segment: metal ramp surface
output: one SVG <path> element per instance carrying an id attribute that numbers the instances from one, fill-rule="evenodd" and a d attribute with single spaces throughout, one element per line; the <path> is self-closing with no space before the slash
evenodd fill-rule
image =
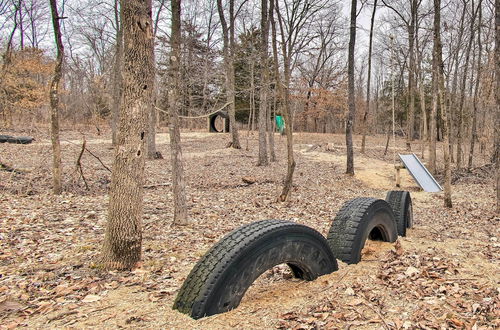
<path id="1" fill-rule="evenodd" d="M 429 192 L 439 192 L 443 190 L 442 188 L 422 163 L 417 156 L 413 153 L 414 154 L 398 154 L 401 160 L 414 179 L 424 191 Z"/>

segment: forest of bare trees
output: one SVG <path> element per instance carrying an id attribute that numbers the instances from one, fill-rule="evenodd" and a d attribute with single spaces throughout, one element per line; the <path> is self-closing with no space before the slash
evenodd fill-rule
<path id="1" fill-rule="evenodd" d="M 30 328 L 319 329 L 500 329 L 498 274 L 500 226 L 500 0 L 0 0 L 0 329 Z"/>
<path id="2" fill-rule="evenodd" d="M 0 112 L 2 127 L 33 126 L 51 123 L 54 161 L 54 193 L 61 193 L 61 171 L 59 127 L 81 124 L 92 125 L 98 132 L 110 126 L 116 155 L 111 197 L 110 220 L 119 226 L 121 209 L 114 193 L 127 194 L 138 208 L 128 210 L 139 220 L 141 193 L 127 184 L 120 188 L 120 171 L 141 180 L 144 157 L 151 159 L 162 157 L 155 147 L 155 129 L 169 124 L 172 144 L 173 186 L 176 198 L 175 223 L 188 223 L 185 207 L 180 129 L 205 128 L 205 121 L 180 118 L 201 116 L 221 107 L 228 110 L 231 134 L 228 146 L 241 149 L 245 130 L 258 130 L 259 148 L 257 164 L 264 166 L 276 160 L 274 137 L 276 115 L 285 119 L 288 166 L 279 200 L 286 201 L 291 193 L 294 170 L 293 132 L 346 133 L 347 173 L 354 174 L 353 134 L 362 134 L 362 153 L 371 136 L 379 134 L 405 139 L 407 151 L 420 152 L 432 173 L 444 172 L 445 206 L 452 207 L 451 170 L 472 169 L 478 154 L 498 165 L 498 3 L 488 0 L 423 1 L 352 1 L 349 5 L 340 1 L 306 0 L 173 1 L 155 0 L 143 8 L 135 1 L 69 1 L 48 3 L 38 0 L 1 0 L 0 5 L 2 69 L 0 77 Z M 443 158 L 437 156 L 436 141 L 444 141 Z M 131 262 L 121 260 L 121 268 Z"/>
<path id="3" fill-rule="evenodd" d="M 234 127 L 231 142 L 236 149 L 240 147 L 238 131 L 246 127 L 256 127 L 255 122 L 259 117 L 259 127 L 273 128 L 265 119 L 289 110 L 294 131 L 342 133 L 348 126 L 348 77 L 347 62 L 350 7 L 340 2 L 313 0 L 295 0 L 265 4 L 251 1 L 183 1 L 182 15 L 179 115 L 192 116 L 205 114 L 227 102 Z M 433 48 L 432 23 L 434 7 L 429 1 L 415 0 L 408 5 L 403 1 L 361 2 L 357 11 L 357 39 L 354 69 L 356 111 L 353 118 L 353 133 L 361 133 L 367 126 L 367 134 L 386 133 L 391 110 L 391 73 L 395 80 L 396 134 L 406 139 L 408 151 L 429 147 L 420 141 L 443 140 L 446 125 L 439 105 L 436 114 L 432 116 Z M 493 154 L 496 106 L 495 95 L 495 40 L 494 5 L 492 1 L 456 0 L 441 6 L 440 36 L 442 40 L 444 92 L 450 119 L 449 135 L 451 161 L 459 168 L 473 166 L 475 152 Z M 98 127 L 109 124 L 116 128 L 119 91 L 122 28 L 118 2 L 60 2 L 62 39 L 65 51 L 60 120 L 64 123 L 90 123 Z M 42 1 L 6 0 L 0 6 L 3 63 L 1 120 L 7 128 L 19 122 L 32 123 L 47 121 L 49 103 L 44 91 L 48 86 L 55 57 L 48 4 Z M 153 34 L 155 39 L 155 105 L 162 109 L 169 109 L 167 97 L 171 15 L 169 4 L 162 0 L 152 3 Z M 162 125 L 167 119 L 166 114 L 152 110 L 150 126 Z M 182 127 L 202 127 L 203 123 L 183 120 Z M 372 14 L 375 27 L 370 39 L 370 18 Z M 267 111 L 262 118 L 257 115 L 261 107 Z M 268 32 L 264 39 L 259 36 L 262 29 Z M 269 41 L 270 53 L 262 46 Z M 373 37 L 373 51 L 367 51 Z M 148 137 L 149 145 L 154 144 L 154 138 Z M 395 56 L 391 65 L 391 46 Z M 431 168 L 435 167 L 431 149 Z M 397 36 L 392 47 L 391 36 Z M 265 163 L 261 154 L 259 163 Z M 437 126 L 433 132 L 433 119 Z"/>

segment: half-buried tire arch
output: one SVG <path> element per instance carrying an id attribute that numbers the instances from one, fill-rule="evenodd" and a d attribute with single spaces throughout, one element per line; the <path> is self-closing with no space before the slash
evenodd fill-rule
<path id="1" fill-rule="evenodd" d="M 398 231 L 399 236 L 406 236 L 406 228 L 413 228 L 413 219 L 412 202 L 410 192 L 406 191 L 389 191 L 387 194 L 385 199 L 391 207 L 394 213 Z"/>
<path id="2" fill-rule="evenodd" d="M 376 240 L 381 240 L 387 242 L 394 242 L 397 238 L 397 231 L 393 211 L 386 201 L 379 199 L 364 197 L 359 197 L 345 203 L 335 217 L 328 233 L 327 240 L 336 258 L 350 264 L 358 263 L 361 259 L 361 252 L 367 239 Z"/>
<path id="3" fill-rule="evenodd" d="M 323 236 L 315 230 L 306 226 L 287 221 L 275 220 L 264 220 L 245 225 L 227 235 L 210 249 L 196 264 L 183 284 L 175 300 L 173 308 L 189 315 L 195 319 L 228 311 L 238 306 L 246 291 L 257 278 L 267 270 L 279 264 L 285 263 L 289 265 L 295 277 L 307 280 L 313 280 L 322 275 L 330 273 L 338 269 L 336 260 Z"/>

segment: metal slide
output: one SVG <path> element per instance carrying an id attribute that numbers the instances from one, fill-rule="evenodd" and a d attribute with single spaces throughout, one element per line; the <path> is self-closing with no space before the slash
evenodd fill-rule
<path id="1" fill-rule="evenodd" d="M 413 153 L 414 154 L 404 154 L 406 155 L 398 154 L 401 160 L 414 179 L 424 191 L 429 192 L 439 192 L 443 190 L 442 188 L 422 163 L 417 156 Z"/>

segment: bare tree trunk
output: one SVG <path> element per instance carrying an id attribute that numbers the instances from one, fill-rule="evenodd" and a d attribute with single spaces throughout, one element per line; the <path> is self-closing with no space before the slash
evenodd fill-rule
<path id="1" fill-rule="evenodd" d="M 282 191 L 278 199 L 283 202 L 287 201 L 289 199 L 293 182 L 293 176 L 296 165 L 294 158 L 293 149 L 293 131 L 292 118 L 290 108 L 290 95 L 289 91 L 290 77 L 290 63 L 285 63 L 285 68 L 284 72 L 285 80 L 284 103 L 284 117 L 286 125 L 287 151 L 287 172 L 284 183 Z"/>
<path id="2" fill-rule="evenodd" d="M 269 98 L 270 94 L 269 87 L 266 86 L 268 104 L 267 104 L 268 130 L 269 159 L 272 163 L 276 161 L 275 145 L 274 135 L 275 131 L 275 120 L 273 120 L 272 112 L 274 109 L 274 113 L 276 116 L 276 94 L 274 94 L 273 103 L 274 101 L 274 107 L 270 106 Z M 274 0 L 271 0 L 269 7 L 269 14 L 267 18 L 267 23 L 265 26 L 265 31 L 266 35 L 269 35 L 269 27 L 270 29 L 269 19 L 274 19 L 274 13 L 273 15 L 274 7 Z M 267 53 L 268 37 L 266 37 L 266 50 L 265 48 L 267 61 L 261 64 L 265 64 L 266 78 L 267 86 L 269 86 L 270 81 L 269 74 L 269 62 Z M 279 75 L 279 69 L 277 73 Z M 277 53 L 276 58 L 277 60 Z"/>
<path id="3" fill-rule="evenodd" d="M 136 267 L 141 258 L 144 171 L 146 152 L 146 140 L 148 116 L 152 102 L 154 73 L 153 36 L 151 13 L 152 8 L 151 0 L 142 1 L 138 0 L 122 0 L 121 5 L 121 21 L 123 26 L 124 40 L 123 79 L 123 94 L 120 109 L 120 118 L 117 143 L 112 171 L 112 179 L 110 191 L 109 211 L 108 222 L 106 228 L 101 261 L 103 269 L 131 269 Z"/>
<path id="4" fill-rule="evenodd" d="M 226 82 L 226 91 L 227 103 L 229 103 L 229 114 L 231 137 L 230 147 L 237 149 L 241 148 L 235 117 L 235 71 L 234 67 L 235 27 L 234 0 L 229 0 L 229 27 L 225 17 L 223 5 L 221 0 L 217 0 L 217 5 L 222 29 L 223 35 L 223 42 L 224 62 Z"/>
<path id="5" fill-rule="evenodd" d="M 436 68 L 437 70 L 436 74 L 440 104 L 441 112 L 443 120 L 443 137 L 444 147 L 443 147 L 445 167 L 445 192 L 444 205 L 449 208 L 452 208 L 451 189 L 451 169 L 449 149 L 449 126 L 448 111 L 446 105 L 444 74 L 444 67 L 442 57 L 442 48 L 440 30 L 440 18 L 441 0 L 434 0 L 434 60 L 436 63 Z"/>
<path id="6" fill-rule="evenodd" d="M 258 132 L 259 139 L 259 152 L 257 166 L 267 166 L 268 164 L 266 130 L 266 117 L 268 105 L 269 77 L 268 52 L 269 19 L 268 14 L 268 0 L 261 0 L 261 38 L 260 51 L 261 73 L 261 84 L 259 100 Z M 273 0 L 270 0 L 271 4 L 270 8 L 273 7 Z"/>
<path id="7" fill-rule="evenodd" d="M 54 74 L 50 89 L 51 121 L 51 136 L 53 156 L 53 194 L 61 194 L 62 190 L 62 172 L 61 151 L 59 133 L 59 87 L 62 76 L 62 71 L 64 55 L 64 47 L 62 42 L 62 38 L 60 24 L 60 19 L 58 12 L 57 4 L 56 0 L 50 0 L 51 11 L 52 15 L 52 20 L 55 37 L 57 49 L 57 53 L 56 64 L 54 70 Z"/>
<path id="8" fill-rule="evenodd" d="M 472 46 L 474 38 L 475 12 L 474 6 L 472 6 L 472 15 L 470 25 L 470 36 L 466 50 L 465 57 L 465 61 L 460 89 L 461 93 L 459 104 L 458 114 L 457 133 L 457 169 L 460 169 L 462 164 L 462 150 L 463 138 L 462 134 L 463 118 L 463 112 L 465 97 L 465 93 L 468 69 L 470 57 L 470 53 Z M 464 8 L 466 5 L 464 2 Z M 471 2 L 474 4 L 474 1 Z"/>
<path id="9" fill-rule="evenodd" d="M 410 23 L 408 27 L 409 45 L 409 55 L 410 59 L 409 68 L 408 89 L 409 91 L 409 109 L 407 121 L 407 137 L 406 146 L 408 151 L 412 150 L 411 149 L 411 144 L 413 140 L 414 130 L 415 108 L 415 46 L 414 48 L 415 40 L 415 27 L 416 25 L 419 2 L 418 0 L 411 0 L 411 16 Z"/>
<path id="10" fill-rule="evenodd" d="M 370 107 L 370 98 L 371 76 L 371 68 L 372 54 L 373 34 L 373 30 L 377 5 L 377 0 L 375 0 L 371 18 L 370 31 L 369 41 L 368 64 L 367 90 L 366 101 L 366 108 L 365 112 L 363 116 L 362 128 L 363 132 L 362 134 L 361 153 L 365 153 L 366 136 L 367 130 L 367 120 Z"/>
<path id="11" fill-rule="evenodd" d="M 269 156 L 269 160 L 272 162 L 276 162 L 275 145 L 274 137 L 275 127 L 272 114 L 272 109 L 268 101 L 267 111 L 267 115 L 268 123 L 267 121 L 268 136 Z"/>
<path id="12" fill-rule="evenodd" d="M 430 117 L 430 128 L 429 151 L 429 165 L 428 163 L 429 170 L 432 174 L 436 174 L 437 170 L 436 157 L 437 159 L 436 150 L 437 128 L 437 117 L 438 99 L 438 95 L 437 88 L 438 90 L 437 77 L 437 71 L 436 62 L 434 59 L 432 62 L 432 105 Z"/>
<path id="13" fill-rule="evenodd" d="M 350 28 L 349 48 L 348 59 L 348 104 L 349 110 L 346 125 L 346 135 L 347 159 L 346 174 L 354 175 L 354 158 L 353 149 L 352 132 L 355 114 L 356 110 L 355 105 L 355 97 L 354 74 L 354 53 L 355 49 L 356 27 L 357 4 L 357 0 L 352 0 L 351 5 Z"/>
<path id="14" fill-rule="evenodd" d="M 117 28 L 116 39 L 114 68 L 113 69 L 113 92 L 112 115 L 111 125 L 112 129 L 112 144 L 116 146 L 117 140 L 117 130 L 119 119 L 120 107 L 120 103 L 122 95 L 122 77 L 121 73 L 122 67 L 121 68 L 123 57 L 123 30 L 122 25 L 120 21 L 120 17 L 119 0 L 115 0 L 114 6 L 115 22 Z"/>
<path id="15" fill-rule="evenodd" d="M 177 225 L 188 225 L 190 222 L 187 214 L 184 172 L 182 158 L 182 154 L 178 112 L 180 107 L 179 100 L 180 76 L 181 34 L 181 0 L 171 0 L 172 9 L 171 42 L 172 52 L 170 56 L 169 68 L 170 80 L 169 97 L 168 95 L 169 102 L 170 120 L 169 127 L 170 141 L 173 191 L 174 203 L 174 219 L 173 223 Z"/>
<path id="16" fill-rule="evenodd" d="M 420 95 L 420 101 L 422 121 L 422 134 L 420 138 L 421 140 L 421 158 L 424 159 L 425 157 L 425 152 L 428 139 L 428 128 L 427 113 L 425 95 L 425 91 L 424 72 L 422 66 L 422 56 L 423 50 L 419 52 L 419 39 L 418 30 L 419 32 L 418 19 L 417 24 L 415 30 L 415 39 L 417 56 L 418 70 L 418 74 L 415 75 L 419 77 L 418 87 Z"/>
<path id="17" fill-rule="evenodd" d="M 497 204 L 497 215 L 500 215 L 500 0 L 495 0 L 495 20 L 496 30 L 495 37 L 496 41 L 495 46 L 495 64 L 496 78 L 496 90 L 495 94 L 496 98 L 496 116 L 495 121 L 496 121 L 494 137 L 495 143 L 494 154 L 493 159 L 495 163 L 496 173 L 496 182 Z"/>
<path id="18" fill-rule="evenodd" d="M 478 7 L 478 15 L 477 38 L 478 47 L 477 66 L 477 70 L 475 88 L 473 100 L 472 128 L 471 137 L 471 141 L 468 160 L 468 164 L 467 168 L 470 170 L 472 166 L 473 162 L 473 158 L 475 143 L 477 139 L 477 124 L 478 96 L 480 87 L 481 71 L 482 67 L 481 62 L 481 55 L 482 49 L 481 36 L 482 12 L 481 8 L 482 4 L 482 0 L 479 0 Z M 471 35 L 474 35 L 473 30 L 471 27 Z"/>
<path id="19" fill-rule="evenodd" d="M 284 182 L 282 191 L 278 199 L 279 201 L 284 202 L 288 200 L 290 196 L 293 183 L 293 176 L 296 165 L 293 152 L 293 120 L 290 109 L 290 91 L 289 91 L 291 75 L 291 57 L 292 44 L 285 42 L 285 30 L 283 26 L 283 18 L 280 13 L 277 0 L 274 3 L 275 11 L 278 15 L 282 42 L 282 49 L 284 64 L 284 81 L 282 85 L 281 79 L 277 75 L 277 83 L 279 92 L 283 99 L 283 112 L 286 128 L 287 152 L 287 173 Z M 273 25 L 273 47 L 275 55 L 276 66 L 277 64 L 277 51 L 275 34 L 276 30 L 274 26 L 274 11 L 272 11 L 271 21 Z"/>

